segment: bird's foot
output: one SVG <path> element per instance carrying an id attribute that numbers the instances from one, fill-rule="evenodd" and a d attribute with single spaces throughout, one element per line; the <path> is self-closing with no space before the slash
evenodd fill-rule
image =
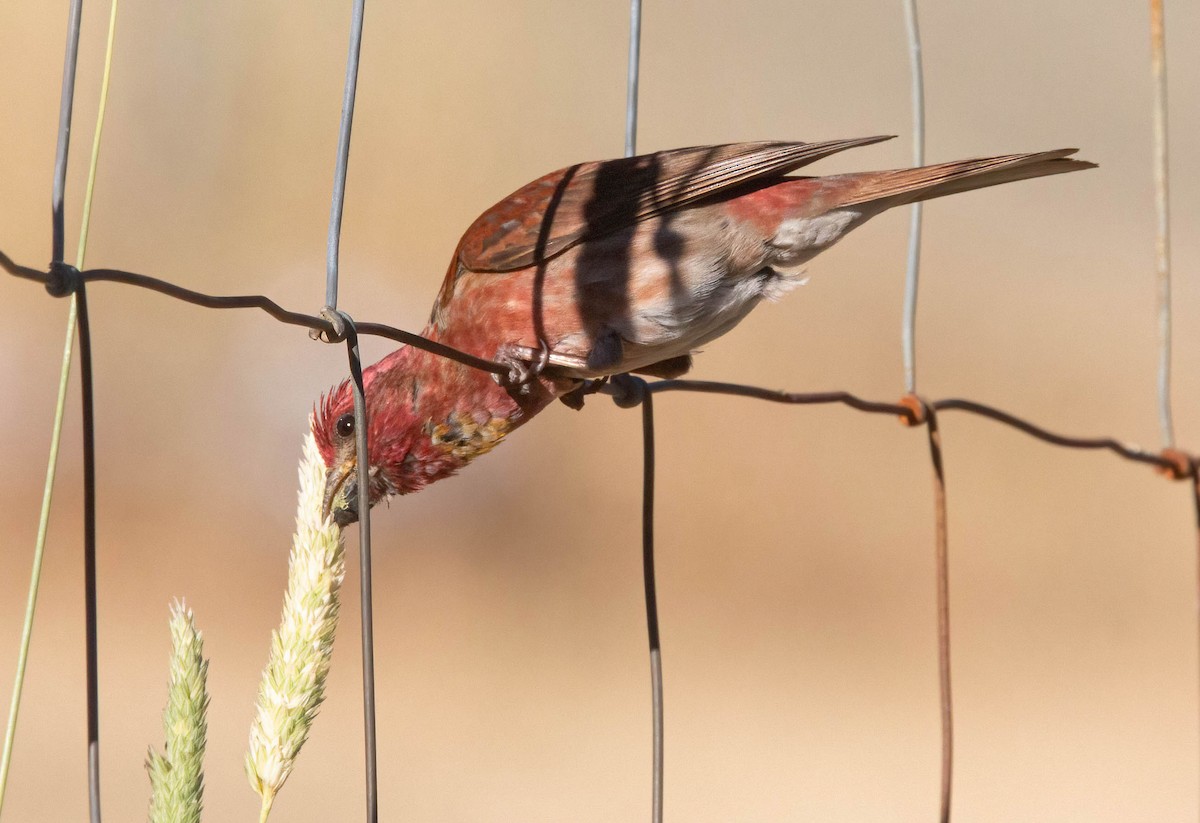
<path id="1" fill-rule="evenodd" d="M 609 380 L 609 376 L 604 376 L 599 378 L 583 381 L 574 389 L 560 396 L 559 400 L 565 405 L 574 410 L 579 410 L 583 408 L 586 396 L 598 393 Z"/>
<path id="2" fill-rule="evenodd" d="M 495 380 L 522 395 L 529 395 L 533 383 L 541 374 L 549 362 L 551 353 L 549 345 L 543 340 L 539 340 L 539 348 L 535 350 L 513 344 L 505 344 L 498 349 L 495 359 L 499 363 L 508 367 L 508 375 L 494 375 Z M 531 351 L 534 356 L 530 360 Z"/>

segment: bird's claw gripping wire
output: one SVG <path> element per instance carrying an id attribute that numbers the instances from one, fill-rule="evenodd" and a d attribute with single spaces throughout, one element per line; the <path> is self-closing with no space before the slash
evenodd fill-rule
<path id="1" fill-rule="evenodd" d="M 588 395 L 599 393 L 603 391 L 610 380 L 610 376 L 605 376 L 583 381 L 574 389 L 559 397 L 560 402 L 572 409 L 578 411 L 584 407 L 585 399 Z"/>
<path id="2" fill-rule="evenodd" d="M 493 379 L 498 383 L 524 396 L 530 393 L 532 384 L 541 374 L 549 363 L 551 354 L 550 346 L 545 340 L 539 338 L 536 359 L 532 360 L 527 359 L 519 348 L 508 343 L 498 349 L 495 360 L 508 367 L 508 373 L 504 375 L 494 374 Z"/>
<path id="3" fill-rule="evenodd" d="M 346 340 L 347 315 L 343 312 L 330 306 L 326 306 L 320 311 L 320 315 L 331 327 L 327 329 L 310 329 L 309 334 L 310 338 L 328 343 L 337 343 Z"/>

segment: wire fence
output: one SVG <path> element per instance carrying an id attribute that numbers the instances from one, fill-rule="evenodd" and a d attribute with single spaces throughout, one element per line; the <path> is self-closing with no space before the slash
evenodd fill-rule
<path id="1" fill-rule="evenodd" d="M 1166 121 L 1165 44 L 1162 0 L 1150 0 L 1157 230 L 1156 258 L 1159 337 L 1158 410 L 1164 448 L 1153 452 L 1111 437 L 1079 437 L 1055 432 L 996 407 L 968 399 L 929 399 L 916 392 L 915 338 L 921 220 L 920 203 L 912 208 L 901 338 L 905 391 L 898 401 L 865 399 L 845 391 L 794 393 L 732 383 L 680 379 L 646 380 L 629 374 L 589 382 L 582 392 L 609 395 L 621 408 L 641 408 L 643 441 L 642 543 L 644 591 L 650 659 L 652 714 L 652 820 L 661 823 L 663 812 L 663 679 L 654 558 L 655 423 L 653 397 L 666 392 L 720 394 L 794 405 L 842 405 L 860 412 L 895 416 L 908 426 L 926 429 L 934 486 L 937 636 L 942 747 L 939 817 L 950 820 L 953 755 L 946 487 L 938 419 L 942 412 L 959 412 L 982 417 L 1049 444 L 1071 449 L 1105 451 L 1128 461 L 1151 466 L 1170 479 L 1189 481 L 1200 557 L 1200 458 L 1176 447 L 1170 404 L 1171 326 Z M 87 750 L 90 820 L 100 822 L 98 635 L 96 604 L 96 511 L 94 393 L 87 287 L 95 283 L 116 283 L 145 289 L 208 309 L 259 309 L 278 322 L 307 328 L 315 339 L 346 344 L 353 392 L 357 454 L 366 454 L 367 423 L 359 335 L 372 335 L 410 345 L 508 380 L 511 366 L 472 355 L 399 328 L 355 319 L 338 308 L 338 255 L 364 14 L 364 0 L 354 0 L 328 232 L 325 305 L 317 316 L 291 310 L 260 294 L 225 296 L 201 293 L 149 275 L 107 268 L 77 269 L 64 261 L 64 194 L 83 0 L 70 0 L 52 199 L 52 260 L 46 270 L 19 264 L 0 250 L 0 267 L 13 276 L 40 283 L 55 297 L 75 296 L 78 314 L 83 450 Z M 359 507 L 366 802 L 368 822 L 378 820 L 378 775 L 376 755 L 370 506 Z M 920 41 L 915 0 L 903 0 L 912 71 L 914 162 L 921 165 L 924 157 L 924 107 Z M 642 3 L 631 0 L 625 136 L 625 156 L 636 153 Z M 368 460 L 358 460 L 359 489 L 370 489 Z"/>

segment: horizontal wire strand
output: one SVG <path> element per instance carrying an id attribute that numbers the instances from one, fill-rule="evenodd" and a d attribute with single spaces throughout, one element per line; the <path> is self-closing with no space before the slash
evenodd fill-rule
<path id="1" fill-rule="evenodd" d="M 282 323 L 333 335 L 335 331 L 332 323 L 320 317 L 286 309 L 264 295 L 243 295 L 225 296 L 211 295 L 183 287 L 146 275 L 115 269 L 88 269 L 78 273 L 83 282 L 109 282 L 126 284 L 156 292 L 203 308 L 220 309 L 257 308 Z M 390 339 L 413 346 L 477 369 L 499 375 L 507 375 L 509 367 L 467 353 L 407 331 L 383 324 L 362 322 L 357 324 L 358 333 Z M 0 266 L 12 275 L 46 284 L 52 283 L 52 275 L 34 268 L 17 264 L 0 250 Z"/>
<path id="2" fill-rule="evenodd" d="M 1082 450 L 1105 450 L 1132 461 L 1154 466 L 1180 478 L 1196 475 L 1196 464 L 1181 451 L 1152 452 L 1111 437 L 1076 437 L 1057 433 L 1005 411 L 980 402 L 957 398 L 929 401 L 929 406 L 938 411 L 962 411 L 985 417 L 1053 445 Z M 285 309 L 264 295 L 214 296 L 181 287 L 153 277 L 113 269 L 89 269 L 78 274 L 84 282 L 102 281 L 123 283 L 144 288 L 206 308 L 258 308 L 283 323 L 332 334 L 332 324 L 321 318 Z M 647 382 L 647 391 L 654 393 L 678 391 L 739 396 L 787 404 L 810 405 L 839 403 L 864 412 L 896 415 L 910 422 L 915 419 L 913 408 L 900 403 L 871 401 L 845 391 L 798 393 L 725 382 L 677 379 Z M 382 324 L 357 322 L 358 333 L 396 340 L 492 374 L 507 375 L 511 367 L 466 353 L 416 334 Z M 13 275 L 44 284 L 53 282 L 52 274 L 18 264 L 0 250 L 0 267 Z M 601 393 L 612 394 L 621 390 L 609 384 L 595 389 Z"/>

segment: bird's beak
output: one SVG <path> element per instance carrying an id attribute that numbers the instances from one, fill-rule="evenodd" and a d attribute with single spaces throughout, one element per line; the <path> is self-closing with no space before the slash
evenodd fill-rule
<path id="1" fill-rule="evenodd" d="M 326 480 L 323 503 L 323 516 L 332 518 L 337 525 L 344 528 L 358 520 L 357 464 L 353 458 L 338 466 L 327 469 Z"/>

